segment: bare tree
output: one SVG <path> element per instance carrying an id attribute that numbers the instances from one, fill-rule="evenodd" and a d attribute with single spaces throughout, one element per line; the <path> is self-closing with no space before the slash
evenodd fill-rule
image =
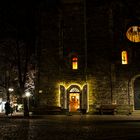
<path id="1" fill-rule="evenodd" d="M 24 105 L 24 116 L 29 116 L 29 109 L 27 105 L 27 99 L 25 96 L 25 91 L 33 91 L 35 87 L 34 84 L 35 76 L 34 64 L 32 64 L 31 60 L 33 53 L 32 49 L 28 46 L 31 44 L 23 40 L 2 40 L 0 44 L 0 49 L 1 53 L 0 54 L 1 58 L 0 75 L 0 86 L 1 86 L 6 89 L 5 90 L 7 94 L 7 100 L 9 100 L 9 92 L 8 88 L 11 86 L 14 86 L 14 88 L 17 92 L 18 90 L 18 94 L 22 100 L 22 102 Z"/>
<path id="2" fill-rule="evenodd" d="M 8 100 L 10 100 L 9 90 L 8 89 L 12 86 L 14 86 L 15 82 L 15 78 L 16 76 L 14 68 L 15 66 L 14 53 L 13 55 L 14 50 L 11 51 L 12 45 L 13 45 L 13 41 L 9 39 L 5 39 L 7 40 L 1 40 L 0 43 L 0 86 L 4 88 L 6 93 L 7 99 Z M 11 53 L 8 53 L 9 52 Z"/>

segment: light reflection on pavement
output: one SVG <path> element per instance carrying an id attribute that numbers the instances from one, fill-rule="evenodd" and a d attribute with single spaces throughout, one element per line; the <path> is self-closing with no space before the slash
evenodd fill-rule
<path id="1" fill-rule="evenodd" d="M 40 118 L 29 119 L 19 118 L 10 118 L 12 119 L 4 118 L 0 118 L 0 140 L 87 140 L 92 139 L 97 140 L 95 139 L 113 140 L 111 139 L 118 140 L 127 140 L 131 139 L 140 138 L 140 121 L 133 121 L 135 122 L 129 121 L 114 121 L 94 120 L 87 117 L 79 116 L 46 116 L 48 117 Z"/>

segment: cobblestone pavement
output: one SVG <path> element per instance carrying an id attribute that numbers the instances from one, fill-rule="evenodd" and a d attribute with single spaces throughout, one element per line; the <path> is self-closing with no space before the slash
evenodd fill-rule
<path id="1" fill-rule="evenodd" d="M 48 115 L 48 116 L 40 117 L 36 118 L 38 117 L 28 119 L 20 117 L 14 117 L 10 118 L 2 117 L 0 119 L 0 140 L 72 140 L 87 140 L 91 139 L 98 140 L 113 140 L 111 139 L 118 140 L 132 140 L 138 138 L 140 138 L 140 119 L 138 120 L 139 116 L 138 116 L 134 118 L 126 116 L 124 120 L 124 117 L 116 116 L 89 116 L 87 115 L 83 116 L 77 115 L 73 116 L 53 115 L 54 116 Z"/>

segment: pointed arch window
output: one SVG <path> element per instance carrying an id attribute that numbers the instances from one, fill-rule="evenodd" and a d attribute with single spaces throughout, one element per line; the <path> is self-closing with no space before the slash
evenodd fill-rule
<path id="1" fill-rule="evenodd" d="M 78 68 L 78 58 L 77 57 L 73 57 L 72 60 L 72 68 L 73 70 L 77 70 Z"/>
<path id="2" fill-rule="evenodd" d="M 121 54 L 122 60 L 122 64 L 128 64 L 128 58 L 127 51 L 122 51 Z"/>

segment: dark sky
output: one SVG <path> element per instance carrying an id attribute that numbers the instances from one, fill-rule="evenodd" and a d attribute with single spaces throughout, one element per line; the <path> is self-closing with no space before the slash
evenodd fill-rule
<path id="1" fill-rule="evenodd" d="M 1 1 L 0 2 L 0 31 L 6 27 L 3 28 L 3 26 L 14 26 L 12 27 L 15 28 L 19 29 L 20 32 L 28 32 L 28 31 L 32 33 L 36 25 L 37 19 L 35 13 L 36 12 L 39 10 L 43 9 L 48 10 L 53 9 L 59 4 L 60 0 L 21 0 L 17 1 L 11 0 L 12 1 L 7 0 Z M 137 0 L 123 0 L 123 2 L 124 4 L 129 6 L 128 11 L 130 11 L 130 13 L 133 13 L 134 10 L 135 14 L 136 14 L 140 15 L 140 10 L 136 12 L 136 9 L 139 9 L 140 5 L 140 4 L 136 3 Z M 96 3 L 99 1 L 97 0 L 87 0 L 87 2 L 91 1 Z M 108 1 L 109 2 L 111 0 L 99 0 L 103 3 Z M 137 8 L 134 7 L 137 6 Z M 133 16 L 135 15 L 133 14 L 132 14 Z"/>
<path id="2" fill-rule="evenodd" d="M 54 8 L 59 4 L 59 0 L 34 0 L 26 0 L 12 1 L 4 0 L 6 1 L 0 1 L 0 25 L 6 24 L 4 25 L 7 25 L 8 24 L 14 27 L 24 31 L 29 29 L 33 30 L 32 29 L 36 21 L 35 20 L 37 19 L 35 13 L 39 10 L 43 8 L 47 10 L 53 9 Z M 41 2 L 43 1 L 43 3 Z"/>
<path id="3" fill-rule="evenodd" d="M 39 18 L 37 13 L 38 11 L 43 9 L 48 10 L 54 9 L 59 4 L 59 0 L 22 0 L 17 1 L 11 0 L 12 1 L 6 0 L 2 1 L 0 1 L 0 39 L 7 38 L 15 38 L 20 40 L 24 40 L 30 42 L 30 47 L 32 48 L 38 35 L 38 22 Z M 41 2 L 43 1 L 43 3 Z"/>

